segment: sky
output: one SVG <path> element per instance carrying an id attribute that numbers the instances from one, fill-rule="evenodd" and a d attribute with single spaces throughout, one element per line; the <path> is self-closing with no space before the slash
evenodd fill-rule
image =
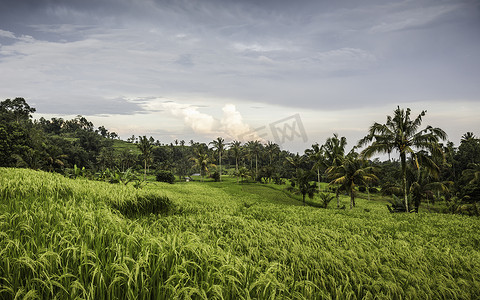
<path id="1" fill-rule="evenodd" d="M 184 0 L 0 0 L 0 100 L 22 97 L 37 110 L 33 118 L 62 117 L 68 119 L 81 114 L 98 126 L 102 125 L 126 139 L 132 135 L 148 135 L 166 144 L 176 140 L 208 142 L 220 136 L 227 140 L 268 140 L 278 143 L 283 149 L 301 152 L 315 143 L 321 144 L 334 133 L 347 137 L 350 147 L 363 137 L 374 122 L 384 123 L 397 106 L 411 109 L 415 117 L 423 110 L 428 111 L 422 124 L 442 128 L 456 145 L 468 130 L 480 137 L 480 1 L 456 1 L 426 0 L 402 1 L 369 0 L 365 1 L 207 0 L 202 1 Z"/>

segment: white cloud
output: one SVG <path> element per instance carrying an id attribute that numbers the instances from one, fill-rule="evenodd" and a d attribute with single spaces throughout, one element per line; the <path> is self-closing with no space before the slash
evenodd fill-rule
<path id="1" fill-rule="evenodd" d="M 212 116 L 198 111 L 198 108 L 173 102 L 168 102 L 161 105 L 170 112 L 174 116 L 182 118 L 184 123 L 192 129 L 193 129 L 195 133 L 204 134 L 210 134 L 214 132 L 218 126 L 218 122 Z"/>
<path id="2" fill-rule="evenodd" d="M 222 126 L 221 128 L 224 133 L 233 139 L 245 141 L 244 139 L 246 138 L 250 140 L 259 140 L 261 139 L 256 132 L 253 132 L 248 124 L 244 123 L 243 118 L 239 111 L 237 111 L 235 104 L 227 104 L 222 108 L 223 116 L 220 122 Z M 245 134 L 250 133 L 247 135 Z"/>
<path id="3" fill-rule="evenodd" d="M 450 4 L 448 5 L 444 5 L 420 7 L 416 7 L 414 8 L 408 7 L 400 11 L 388 14 L 380 19 L 385 19 L 381 23 L 374 26 L 370 29 L 370 33 L 384 33 L 394 31 L 405 30 L 420 26 L 423 26 L 430 23 L 451 12 L 459 8 L 459 4 Z"/>
<path id="4" fill-rule="evenodd" d="M 0 37 L 10 38 L 12 39 L 16 39 L 16 36 L 12 32 L 0 29 Z"/>
<path id="5" fill-rule="evenodd" d="M 221 136 L 228 139 L 244 141 L 251 140 L 263 140 L 244 120 L 242 116 L 234 104 L 228 103 L 223 106 L 221 118 L 216 118 L 211 114 L 198 111 L 200 107 L 190 104 L 183 104 L 169 100 L 159 99 L 147 100 L 142 106 L 146 111 L 158 111 L 165 110 L 171 115 L 182 120 L 182 122 L 196 133 L 208 136 Z"/>

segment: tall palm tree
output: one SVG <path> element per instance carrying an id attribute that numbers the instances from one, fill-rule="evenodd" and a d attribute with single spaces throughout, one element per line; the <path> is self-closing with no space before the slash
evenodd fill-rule
<path id="1" fill-rule="evenodd" d="M 221 176 L 222 172 L 221 168 L 222 164 L 222 154 L 225 150 L 226 145 L 224 139 L 220 137 L 217 138 L 217 139 L 209 143 L 209 144 L 213 144 L 213 146 L 214 150 L 218 153 L 219 161 L 219 181 L 221 181 Z"/>
<path id="2" fill-rule="evenodd" d="M 258 175 L 258 157 L 262 149 L 262 144 L 257 140 L 253 141 L 246 142 L 248 143 L 246 145 L 253 159 L 254 156 L 255 158 L 255 180 L 257 179 Z"/>
<path id="3" fill-rule="evenodd" d="M 358 158 L 358 154 L 352 151 L 343 160 L 341 164 L 336 166 L 332 166 L 327 169 L 328 176 L 332 179 L 331 184 L 338 184 L 340 190 L 345 190 L 350 196 L 350 210 L 355 206 L 355 198 L 356 192 L 355 187 L 358 185 L 366 185 L 379 179 L 373 173 L 373 167 L 366 167 L 364 161 Z"/>
<path id="4" fill-rule="evenodd" d="M 265 146 L 265 149 L 268 155 L 269 159 L 269 164 L 272 165 L 273 159 L 273 157 L 279 153 L 280 152 L 280 148 L 279 145 L 270 141 L 269 140 Z"/>
<path id="5" fill-rule="evenodd" d="M 147 165 L 150 161 L 152 158 L 152 154 L 153 144 L 152 139 L 149 139 L 145 136 L 139 136 L 138 141 L 137 148 L 141 151 L 143 160 L 144 162 L 144 180 L 146 180 L 147 166 Z"/>
<path id="6" fill-rule="evenodd" d="M 240 156 L 241 150 L 241 142 L 235 140 L 230 143 L 230 149 L 233 153 L 235 158 L 235 164 L 236 164 L 235 168 L 237 180 L 237 183 L 239 183 L 239 175 L 238 160 Z"/>
<path id="7" fill-rule="evenodd" d="M 405 111 L 398 106 L 393 116 L 387 116 L 387 122 L 384 124 L 375 123 L 370 127 L 368 135 L 359 141 L 358 146 L 361 147 L 368 145 L 362 152 L 363 158 L 369 158 L 377 153 L 391 153 L 395 151 L 399 153 L 401 165 L 403 184 L 404 201 L 406 210 L 408 213 L 408 198 L 406 169 L 406 165 L 408 156 L 412 156 L 416 150 L 428 150 L 433 156 L 441 155 L 442 151 L 438 141 L 445 140 L 447 136 L 445 132 L 441 129 L 428 126 L 424 129 L 418 130 L 427 111 L 422 111 L 413 121 L 410 117 L 411 111 L 408 107 Z"/>
<path id="8" fill-rule="evenodd" d="M 312 145 L 312 149 L 307 149 L 306 148 L 305 153 L 310 161 L 313 162 L 312 170 L 313 169 L 317 171 L 317 173 L 318 191 L 320 192 L 320 169 L 325 167 L 326 165 L 323 147 L 317 143 Z"/>
<path id="9" fill-rule="evenodd" d="M 345 154 L 345 148 L 347 144 L 347 141 L 345 137 L 341 137 L 339 138 L 337 133 L 333 133 L 333 137 L 328 138 L 323 146 L 325 158 L 325 162 L 327 167 L 333 167 L 341 165 L 343 161 Z M 337 202 L 337 209 L 340 205 L 339 191 L 337 186 L 335 191 Z"/>
<path id="10" fill-rule="evenodd" d="M 296 173 L 298 170 L 305 161 L 306 157 L 297 153 L 297 154 L 289 156 L 286 157 L 286 163 L 294 167 Z"/>
<path id="11" fill-rule="evenodd" d="M 335 166 L 340 165 L 345 155 L 345 148 L 347 144 L 347 141 L 345 137 L 341 137 L 339 138 L 337 133 L 333 133 L 333 137 L 328 138 L 323 146 L 324 150 L 324 153 L 326 161 L 329 166 Z"/>
<path id="12" fill-rule="evenodd" d="M 310 180 L 311 176 L 313 175 L 311 170 L 305 170 L 301 168 L 300 168 L 296 170 L 296 174 L 295 181 L 297 186 L 299 190 L 302 195 L 303 205 L 305 206 L 306 204 L 305 199 L 307 194 L 309 198 L 313 198 L 314 194 L 316 191 L 316 186 L 315 182 L 311 183 Z"/>

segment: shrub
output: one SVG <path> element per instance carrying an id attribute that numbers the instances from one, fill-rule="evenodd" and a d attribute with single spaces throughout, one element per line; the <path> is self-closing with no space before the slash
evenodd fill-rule
<path id="1" fill-rule="evenodd" d="M 335 196 L 328 193 L 320 193 L 319 195 L 322 202 L 322 206 L 323 208 L 327 208 L 329 203 L 334 199 L 335 199 Z"/>
<path id="2" fill-rule="evenodd" d="M 164 170 L 158 170 L 156 174 L 156 181 L 161 182 L 166 182 L 172 184 L 174 183 L 175 179 L 175 177 L 172 172 Z"/>
<path id="3" fill-rule="evenodd" d="M 278 185 L 282 185 L 286 184 L 286 183 L 285 179 L 280 177 L 281 176 L 274 176 L 273 179 L 274 184 Z"/>
<path id="4" fill-rule="evenodd" d="M 370 187 L 369 190 L 370 193 L 377 193 L 378 192 L 377 188 L 373 187 Z"/>
<path id="5" fill-rule="evenodd" d="M 219 182 L 220 180 L 220 175 L 216 170 L 211 176 L 210 174 L 210 178 L 214 179 L 215 182 Z"/>
<path id="6" fill-rule="evenodd" d="M 358 188 L 359 192 L 364 192 L 362 193 L 366 192 L 366 187 L 364 186 L 359 186 Z"/>

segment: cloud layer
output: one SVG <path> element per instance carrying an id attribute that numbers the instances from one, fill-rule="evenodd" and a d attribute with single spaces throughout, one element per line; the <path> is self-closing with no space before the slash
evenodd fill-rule
<path id="1" fill-rule="evenodd" d="M 476 107 L 480 93 L 480 72 L 479 3 L 475 1 L 356 1 L 237 1 L 101 0 L 95 1 L 7 0 L 0 3 L 0 98 L 22 96 L 35 103 L 38 111 L 53 114 L 80 114 L 93 115 L 116 114 L 132 115 L 153 112 L 140 100 L 161 98 L 186 99 L 163 107 L 198 134 L 221 129 L 233 137 L 246 127 L 237 107 L 255 103 L 271 107 L 279 107 L 272 119 L 281 118 L 295 109 L 308 109 L 339 114 L 344 110 L 370 108 L 374 110 L 381 105 L 394 107 L 402 102 L 445 103 L 459 99 Z M 203 113 L 195 107 L 202 104 L 205 99 L 220 99 L 215 105 L 224 111 L 215 115 Z"/>

